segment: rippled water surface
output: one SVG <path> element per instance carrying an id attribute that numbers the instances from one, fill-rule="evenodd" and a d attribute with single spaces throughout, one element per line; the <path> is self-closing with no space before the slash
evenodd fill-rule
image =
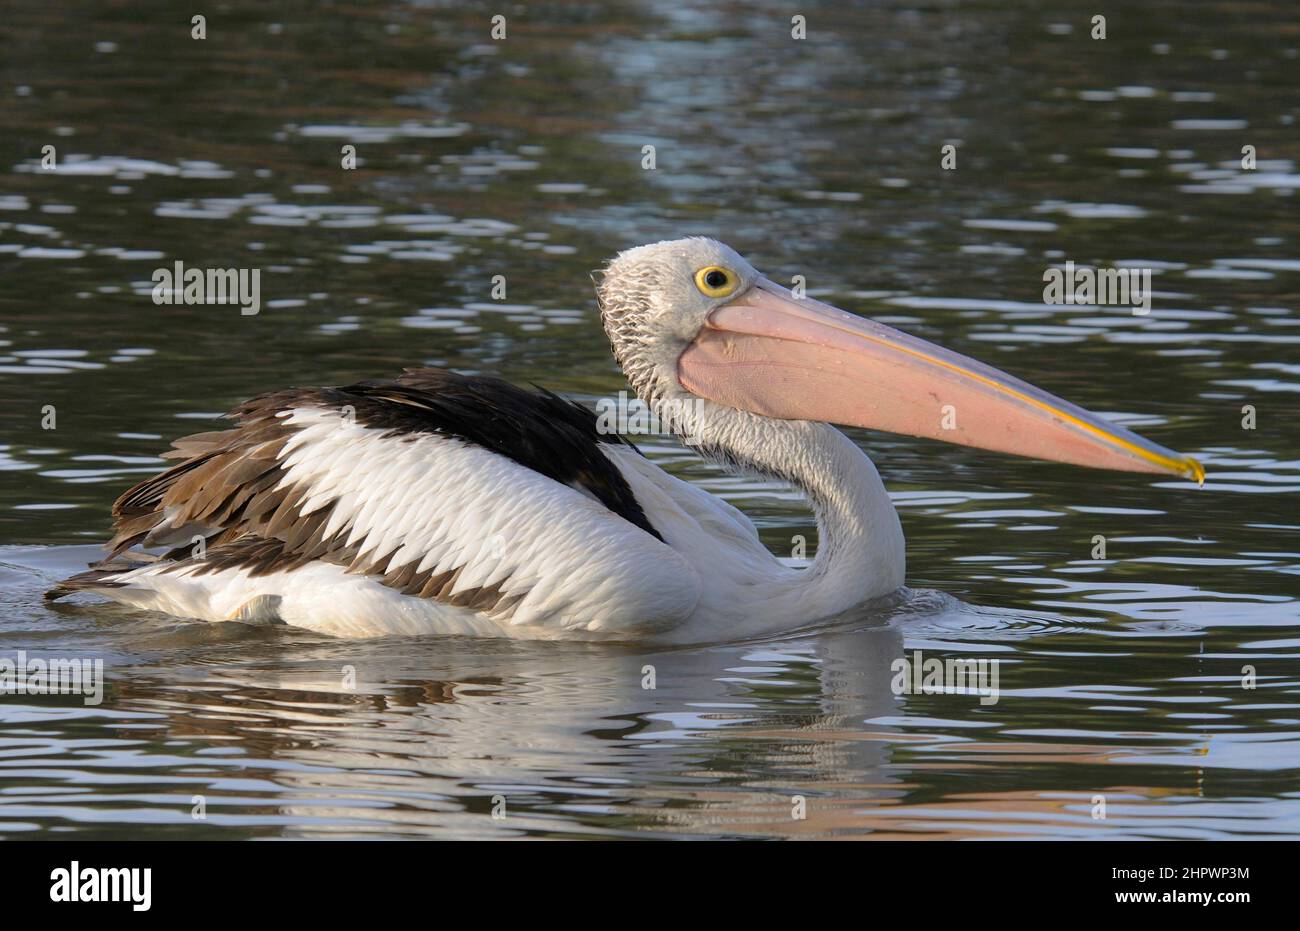
<path id="1" fill-rule="evenodd" d="M 1016 2 L 831 4 L 808 11 L 808 39 L 791 41 L 788 3 L 546 4 L 510 7 L 506 41 L 489 39 L 491 4 L 227 2 L 209 13 L 207 40 L 191 40 L 189 17 L 150 4 L 9 0 L 0 33 L 0 653 L 103 658 L 105 700 L 0 696 L 0 835 L 112 837 L 497 836 L 1300 837 L 1300 551 L 1298 98 L 1300 26 L 1291 3 L 1148 3 L 1109 16 L 1107 40 L 1089 38 L 1094 4 Z M 301 631 L 187 623 L 89 602 L 43 606 L 42 589 L 95 557 L 115 495 L 160 466 L 159 451 L 249 395 L 287 384 L 339 384 L 423 363 L 538 382 L 590 402 L 625 388 L 599 328 L 587 273 L 620 247 L 693 232 L 724 238 L 777 280 L 805 275 L 811 293 L 998 365 L 1205 462 L 1207 485 L 1068 468 L 890 436 L 857 434 L 888 481 L 909 539 L 909 593 L 896 604 L 779 639 L 686 649 L 449 640 L 336 641 Z M 643 445 L 661 465 L 746 509 L 779 555 L 816 532 L 806 508 L 787 490 L 722 474 L 663 438 Z M 1154 269 L 1153 311 L 1042 304 L 1043 269 L 1062 262 Z M 263 309 L 153 304 L 151 272 L 178 259 L 193 267 L 260 267 Z M 890 663 L 918 649 L 928 656 L 1000 659 L 1000 697 L 894 694 Z M 940 169 L 942 145 L 957 145 L 957 170 Z M 508 278 L 507 300 L 492 300 L 492 276 Z M 357 146 L 358 170 L 339 167 L 347 144 Z M 656 170 L 641 169 L 645 144 L 656 146 Z"/>

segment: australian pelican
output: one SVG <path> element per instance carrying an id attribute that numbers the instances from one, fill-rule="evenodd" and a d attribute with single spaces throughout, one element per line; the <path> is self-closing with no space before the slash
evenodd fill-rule
<path id="1" fill-rule="evenodd" d="M 426 367 L 393 378 L 333 388 L 288 389 L 259 396 L 233 410 L 234 428 L 179 438 L 167 456 L 180 462 L 124 493 L 114 505 L 115 531 L 107 560 L 60 584 L 47 598 L 87 589 L 135 607 L 209 621 L 289 624 L 341 636 L 437 634 L 550 639 L 597 638 L 697 642 L 773 633 L 834 615 L 898 589 L 904 582 L 904 539 L 896 513 L 873 462 L 831 423 L 877 429 L 1084 466 L 1204 478 L 1200 464 L 975 360 L 779 287 L 726 245 L 701 237 L 631 248 L 612 259 L 596 284 L 602 319 L 616 359 L 638 396 L 698 452 L 729 467 L 790 482 L 805 493 L 817 515 L 819 550 L 808 568 L 786 567 L 762 545 L 751 521 L 736 508 L 659 469 L 619 436 L 600 432 L 595 413 L 548 392 Z"/>

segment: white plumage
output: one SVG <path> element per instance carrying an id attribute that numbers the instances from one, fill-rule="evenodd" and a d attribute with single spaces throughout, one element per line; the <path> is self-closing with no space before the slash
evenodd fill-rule
<path id="1" fill-rule="evenodd" d="M 495 454 L 453 438 L 430 435 L 397 439 L 347 420 L 338 411 L 295 409 L 284 421 L 299 428 L 284 451 L 282 485 L 313 488 L 302 515 L 336 501 L 324 535 L 342 534 L 348 544 L 361 544 L 361 557 L 381 575 L 415 562 L 417 571 L 462 569 L 450 594 L 501 584 L 510 611 L 478 611 L 400 594 L 373 578 L 321 563 L 251 578 L 248 569 L 229 569 L 197 576 L 196 570 L 152 565 L 115 577 L 125 588 L 107 590 L 114 598 L 143 607 L 210 621 L 234 620 L 248 601 L 267 594 L 282 599 L 276 613 L 283 622 L 335 635 L 448 634 L 542 638 L 588 633 L 614 637 L 644 635 L 675 626 L 691 613 L 700 595 L 699 575 L 679 554 L 583 493 Z"/>

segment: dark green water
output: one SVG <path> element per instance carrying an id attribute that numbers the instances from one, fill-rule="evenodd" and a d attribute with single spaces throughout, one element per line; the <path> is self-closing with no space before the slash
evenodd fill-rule
<path id="1" fill-rule="evenodd" d="M 9 0 L 0 37 L 0 653 L 103 658 L 105 702 L 0 695 L 0 834 L 157 837 L 622 835 L 1199 838 L 1300 836 L 1300 509 L 1300 315 L 1300 171 L 1300 24 L 1290 3 L 1147 3 L 1109 11 L 1105 41 L 1088 37 L 1096 4 L 1015 2 L 835 4 L 808 8 L 808 39 L 791 40 L 789 4 L 544 4 L 510 9 L 505 41 L 489 38 L 491 4 L 230 2 L 209 11 L 206 41 L 190 39 L 190 15 L 158 4 Z M 625 388 L 597 323 L 588 272 L 621 247 L 698 232 L 728 241 L 778 281 L 804 274 L 811 293 L 993 363 L 1205 462 L 1207 485 L 1092 472 L 883 435 L 858 434 L 889 483 L 908 535 L 911 597 L 896 609 L 779 640 L 682 650 L 447 640 L 336 641 L 302 632 L 194 624 L 94 604 L 43 606 L 42 588 L 93 558 L 117 493 L 157 467 L 167 442 L 252 394 L 287 384 L 337 384 L 425 363 L 537 382 L 591 402 Z M 658 462 L 749 511 L 776 553 L 816 531 L 798 499 L 784 490 L 722 474 L 664 440 L 642 444 Z M 1061 261 L 1154 268 L 1153 311 L 1043 305 L 1043 269 Z M 192 267 L 260 267 L 263 310 L 153 304 L 150 273 L 179 259 Z M 893 694 L 890 663 L 918 648 L 929 656 L 999 658 L 1001 697 Z M 942 145 L 957 145 L 957 170 L 940 169 Z M 357 146 L 358 170 L 339 167 L 344 144 Z M 491 300 L 492 276 L 508 278 L 507 301 Z M 656 146 L 657 170 L 640 168 L 645 144 Z M 58 168 L 41 169 L 42 146 L 55 146 Z M 1241 169 L 1242 146 L 1256 147 L 1257 168 Z"/>

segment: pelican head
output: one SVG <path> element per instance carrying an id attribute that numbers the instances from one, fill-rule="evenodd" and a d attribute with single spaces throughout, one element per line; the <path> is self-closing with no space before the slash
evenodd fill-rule
<path id="1" fill-rule="evenodd" d="M 723 408 L 782 421 L 817 421 L 924 437 L 1001 452 L 1104 469 L 1174 474 L 1203 482 L 1204 472 L 1198 461 L 1158 445 L 995 368 L 897 330 L 792 292 L 764 277 L 730 247 L 705 237 L 654 243 L 625 251 L 610 261 L 597 287 L 603 323 L 617 360 L 641 399 L 653 404 L 701 399 Z"/>

